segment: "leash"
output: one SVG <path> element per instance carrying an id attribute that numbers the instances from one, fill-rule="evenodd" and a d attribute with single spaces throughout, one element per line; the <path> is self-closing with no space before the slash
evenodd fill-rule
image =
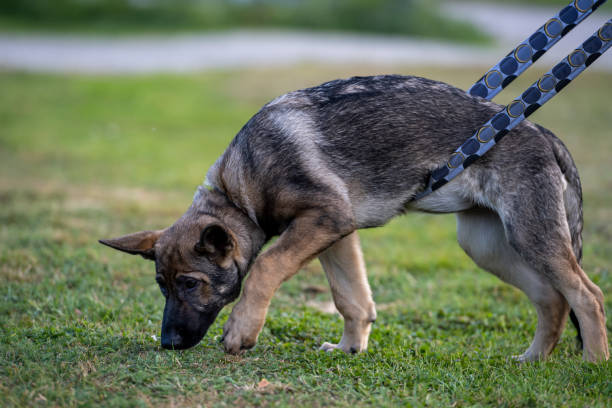
<path id="1" fill-rule="evenodd" d="M 559 92 L 612 46 L 612 18 L 578 47 L 546 73 L 481 127 L 457 149 L 451 155 L 447 162 L 430 173 L 426 189 L 415 196 L 413 200 L 421 199 L 446 184 L 489 150 L 511 130 Z M 526 40 L 521 43 L 483 76 L 468 90 L 468 94 L 490 100 L 528 68 L 560 39 L 607 0 L 575 0 L 550 19 Z"/>

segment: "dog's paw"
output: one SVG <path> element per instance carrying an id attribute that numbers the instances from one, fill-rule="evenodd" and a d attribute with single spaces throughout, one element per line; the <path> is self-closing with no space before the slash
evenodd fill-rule
<path id="1" fill-rule="evenodd" d="M 238 354 L 255 346 L 259 334 L 263 325 L 265 318 L 260 316 L 242 312 L 243 308 L 239 307 L 240 301 L 234 308 L 227 321 L 224 326 L 222 339 L 224 346 L 225 352 L 232 354 Z"/>
<path id="2" fill-rule="evenodd" d="M 511 356 L 512 360 L 519 363 L 525 363 L 537 361 L 545 359 L 542 356 L 535 353 L 531 353 L 530 351 L 526 351 L 526 352 L 520 355 L 515 355 Z"/>
<path id="3" fill-rule="evenodd" d="M 243 333 L 243 328 L 233 320 L 230 318 L 224 326 L 223 335 L 223 341 L 225 352 L 231 354 L 239 354 L 245 350 L 252 348 L 256 343 L 257 339 L 257 335 L 254 336 Z"/>
<path id="4" fill-rule="evenodd" d="M 335 350 L 340 350 L 345 352 L 346 353 L 351 354 L 355 354 L 364 351 L 360 347 L 352 346 L 346 346 L 341 344 L 342 342 L 338 344 L 328 343 L 330 342 L 325 342 L 320 346 L 319 350 L 327 352 L 332 352 Z"/>
<path id="5" fill-rule="evenodd" d="M 226 353 L 235 355 L 243 352 L 248 349 L 252 348 L 256 343 L 256 339 L 247 339 L 243 338 L 240 332 L 236 330 L 224 329 L 223 339 L 224 349 Z"/>

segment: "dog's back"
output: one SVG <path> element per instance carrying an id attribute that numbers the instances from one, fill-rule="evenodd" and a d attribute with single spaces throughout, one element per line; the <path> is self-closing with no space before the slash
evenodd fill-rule
<path id="1" fill-rule="evenodd" d="M 457 147 L 502 107 L 482 99 L 469 96 L 463 91 L 444 83 L 417 77 L 387 75 L 336 80 L 318 86 L 286 94 L 265 105 L 242 129 L 208 175 L 209 182 L 237 197 L 238 203 L 255 219 L 269 220 L 268 214 L 277 214 L 277 200 L 285 190 L 294 195 L 315 198 L 331 192 L 350 203 L 358 228 L 382 225 L 394 216 L 408 209 L 436 212 L 453 212 L 467 209 L 477 203 L 494 207 L 500 189 L 514 189 L 517 182 L 547 171 L 555 162 L 550 135 L 526 121 L 512 131 L 489 153 L 480 159 L 441 192 L 416 202 L 412 202 L 414 195 L 423 188 L 430 172 L 444 162 Z M 282 228 L 283 220 L 269 227 L 273 234 Z"/>

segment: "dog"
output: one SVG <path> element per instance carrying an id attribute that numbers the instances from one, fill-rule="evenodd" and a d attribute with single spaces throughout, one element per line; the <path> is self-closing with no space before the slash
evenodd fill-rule
<path id="1" fill-rule="evenodd" d="M 198 343 L 223 307 L 240 296 L 224 326 L 222 340 L 227 353 L 238 353 L 255 345 L 273 295 L 281 284 L 318 256 L 329 282 L 336 307 L 344 318 L 344 332 L 339 344 L 325 343 L 320 348 L 355 353 L 365 351 L 376 313 L 356 230 L 381 226 L 394 217 L 407 212 L 456 213 L 458 243 L 477 265 L 524 292 L 537 309 L 538 322 L 533 342 L 517 359 L 524 362 L 546 358 L 562 335 L 570 308 L 575 312 L 583 342 L 583 359 L 593 362 L 609 359 L 602 292 L 581 269 L 582 195 L 579 174 L 568 150 L 552 132 L 524 120 L 495 147 L 447 185 L 418 200 L 413 199 L 426 185 L 429 174 L 448 158 L 454 149 L 503 107 L 444 83 L 412 76 L 386 75 L 331 81 L 315 87 L 288 93 L 268 103 L 246 123 L 207 174 L 205 184 L 197 189 L 190 207 L 170 228 L 139 232 L 118 238 L 99 241 L 109 247 L 155 261 L 156 280 L 166 300 L 162 325 L 161 345 L 169 349 L 186 349 Z M 278 239 L 260 254 L 263 245 L 277 235 Z"/>

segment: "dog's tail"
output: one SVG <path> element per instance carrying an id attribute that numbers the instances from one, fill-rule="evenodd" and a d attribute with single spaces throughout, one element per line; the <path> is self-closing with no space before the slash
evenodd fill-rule
<path id="1" fill-rule="evenodd" d="M 582 258 L 582 234 L 583 224 L 582 201 L 582 189 L 578 171 L 572 158 L 569 152 L 561 140 L 560 140 L 550 131 L 543 129 L 550 138 L 555 157 L 560 169 L 564 175 L 568 184 L 564 194 L 564 202 L 567 220 L 571 236 L 571 240 L 574 254 L 580 265 Z"/>
<path id="2" fill-rule="evenodd" d="M 564 175 L 568 185 L 564 193 L 564 202 L 567 220 L 570 232 L 572 245 L 574 254 L 579 264 L 581 264 L 582 256 L 582 234 L 583 224 L 582 201 L 582 189 L 578 171 L 572 158 L 569 152 L 561 140 L 556 137 L 553 133 L 546 129 L 538 126 L 541 131 L 548 136 L 551 143 L 555 157 L 560 169 Z M 578 320 L 573 310 L 570 310 L 570 318 L 577 331 L 577 341 L 582 349 L 583 343 Z"/>

